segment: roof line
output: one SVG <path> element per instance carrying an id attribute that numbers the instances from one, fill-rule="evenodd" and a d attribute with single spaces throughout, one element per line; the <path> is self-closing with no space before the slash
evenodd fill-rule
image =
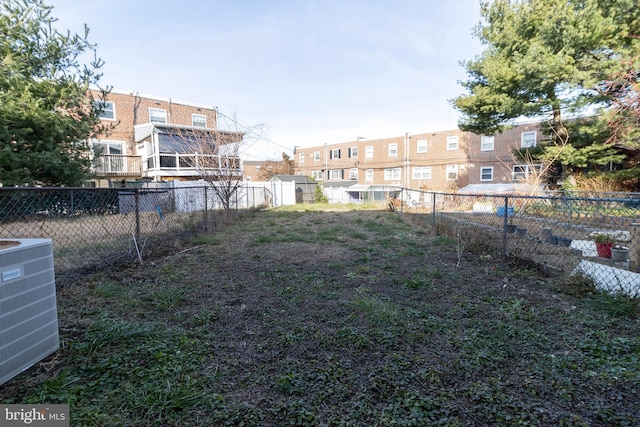
<path id="1" fill-rule="evenodd" d="M 217 110 L 217 106 L 203 104 L 192 102 L 175 99 L 169 97 L 165 97 L 159 96 L 143 93 L 133 90 L 128 91 L 116 90 L 112 89 L 109 93 L 124 95 L 137 96 L 142 98 L 161 101 L 170 103 L 202 108 L 213 110 Z M 99 88 L 89 88 L 95 91 L 99 91 Z"/>

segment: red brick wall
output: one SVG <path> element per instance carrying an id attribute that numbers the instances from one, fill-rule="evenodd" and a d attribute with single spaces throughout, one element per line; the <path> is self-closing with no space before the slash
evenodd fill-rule
<path id="1" fill-rule="evenodd" d="M 358 183 L 382 185 L 405 185 L 412 188 L 426 187 L 430 189 L 442 189 L 467 185 L 466 174 L 462 172 L 467 169 L 469 134 L 456 130 L 428 134 L 412 135 L 395 137 L 371 140 L 367 139 L 356 141 L 305 148 L 298 148 L 294 157 L 297 172 L 311 177 L 313 172 L 324 171 L 323 179 L 328 180 L 326 170 L 343 169 L 344 180 L 349 180 L 350 169 L 358 169 Z M 414 167 L 432 167 L 432 178 L 428 180 L 412 180 L 412 168 Z M 459 165 L 458 180 L 446 180 L 446 165 Z M 385 179 L 385 169 L 401 168 L 399 179 Z M 447 150 L 447 136 L 458 136 L 458 150 Z M 417 153 L 418 140 L 427 140 L 427 153 Z M 358 147 L 358 157 L 349 157 L 349 149 L 353 147 Z M 331 158 L 330 151 L 340 149 L 340 158 Z M 373 171 L 373 180 L 366 181 L 367 170 Z M 372 147 L 373 157 L 367 158 L 367 147 Z M 320 160 L 314 160 L 314 152 L 320 153 Z M 301 162 L 300 154 L 304 154 L 304 162 Z M 389 149 L 395 146 L 395 150 Z"/>
<path id="2" fill-rule="evenodd" d="M 525 124 L 516 126 L 502 133 L 494 135 L 494 149 L 489 151 L 481 151 L 481 136 L 473 134 L 471 139 L 469 152 L 472 165 L 469 184 L 486 183 L 509 183 L 513 182 L 512 175 L 512 165 L 524 163 L 514 155 L 514 150 L 521 148 L 522 132 L 536 131 L 536 144 L 545 138 L 537 123 Z M 493 181 L 480 181 L 480 175 L 482 167 L 493 167 Z"/>
<path id="3" fill-rule="evenodd" d="M 115 103 L 115 120 L 102 120 L 103 124 L 112 126 L 109 132 L 101 134 L 99 138 L 104 139 L 126 141 L 130 149 L 133 148 L 134 136 L 134 125 L 150 122 L 149 108 L 165 109 L 167 123 L 192 126 L 192 114 L 198 114 L 206 116 L 206 127 L 214 130 L 217 126 L 216 110 L 213 106 L 208 108 L 203 106 L 191 105 L 166 99 L 148 97 L 134 93 L 110 92 L 105 99 Z M 101 99 L 101 93 L 97 91 L 90 91 L 95 99 Z"/>
<path id="4" fill-rule="evenodd" d="M 481 135 L 455 130 L 409 135 L 406 141 L 404 136 L 372 140 L 363 140 L 297 149 L 294 157 L 296 174 L 301 173 L 311 177 L 313 172 L 325 171 L 322 179 L 327 180 L 326 170 L 344 169 L 344 180 L 349 180 L 349 170 L 356 167 L 358 171 L 358 180 L 359 184 L 394 185 L 403 185 L 409 188 L 435 190 L 453 190 L 471 184 L 512 182 L 512 166 L 523 162 L 517 161 L 513 154 L 514 149 L 521 147 L 521 136 L 523 132 L 536 131 L 536 142 L 544 138 L 537 123 L 517 126 L 494 137 L 494 149 L 489 151 L 481 151 Z M 389 168 L 401 168 L 400 177 L 396 180 L 385 180 L 385 170 Z M 481 170 L 485 167 L 493 167 L 493 181 L 481 181 Z M 419 167 L 421 172 L 430 170 L 431 178 L 414 177 L 414 169 Z M 458 176 L 456 180 L 448 179 L 447 172 L 448 167 L 457 167 Z M 448 137 L 458 137 L 458 149 L 448 149 Z M 358 158 L 348 158 L 348 147 L 358 147 Z M 328 152 L 339 148 L 341 155 L 340 159 L 331 159 Z M 418 152 L 419 141 L 426 141 L 427 152 Z M 373 146 L 373 158 L 366 158 L 366 149 Z M 367 182 L 366 177 L 367 170 L 373 170 L 373 180 Z M 396 144 L 397 154 L 390 154 L 389 149 L 392 144 Z M 314 152 L 320 153 L 320 160 L 314 160 Z M 304 154 L 304 162 L 300 162 L 300 154 Z"/>

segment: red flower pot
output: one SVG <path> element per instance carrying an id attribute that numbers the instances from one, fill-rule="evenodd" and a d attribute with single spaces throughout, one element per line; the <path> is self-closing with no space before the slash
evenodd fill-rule
<path id="1" fill-rule="evenodd" d="M 596 246 L 597 253 L 599 257 L 607 258 L 611 258 L 611 250 L 613 243 L 611 242 L 595 242 Z"/>

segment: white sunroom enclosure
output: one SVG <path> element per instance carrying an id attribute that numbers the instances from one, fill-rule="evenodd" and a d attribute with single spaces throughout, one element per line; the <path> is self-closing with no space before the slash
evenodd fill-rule
<path id="1" fill-rule="evenodd" d="M 134 126 L 134 134 L 136 146 L 136 153 L 142 160 L 142 176 L 157 181 L 175 178 L 192 178 L 202 176 L 203 169 L 219 175 L 236 174 L 241 174 L 242 166 L 240 158 L 236 155 L 238 145 L 243 139 L 242 133 L 187 126 L 153 123 L 148 123 Z"/>

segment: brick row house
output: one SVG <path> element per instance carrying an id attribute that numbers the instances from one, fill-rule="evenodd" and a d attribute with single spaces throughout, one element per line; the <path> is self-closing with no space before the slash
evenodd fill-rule
<path id="1" fill-rule="evenodd" d="M 103 100 L 100 91 L 91 91 L 92 96 L 100 107 L 100 118 L 102 123 L 108 130 L 102 132 L 90 141 L 93 153 L 94 176 L 90 184 L 99 187 L 123 186 L 127 181 L 140 181 L 198 180 L 201 176 L 202 166 L 210 168 L 212 164 L 223 165 L 232 155 L 221 146 L 242 140 L 242 133 L 217 130 L 217 112 L 215 107 L 173 100 L 169 98 L 146 96 L 131 92 L 110 92 Z M 215 148 L 197 152 L 194 140 L 215 146 Z M 239 157 L 230 163 L 234 169 L 241 170 L 242 166 Z M 211 156 L 217 156 L 217 162 L 211 162 Z"/>
<path id="2" fill-rule="evenodd" d="M 541 137 L 537 123 L 517 126 L 501 134 L 488 136 L 453 130 L 371 140 L 358 137 L 355 141 L 296 149 L 294 156 L 296 174 L 309 176 L 330 186 L 333 181 L 348 181 L 364 192 L 371 186 L 399 187 L 439 191 L 450 191 L 480 184 L 509 184 L 520 183 L 530 174 L 532 166 L 518 162 L 513 154 L 513 149 L 536 146 Z"/>

